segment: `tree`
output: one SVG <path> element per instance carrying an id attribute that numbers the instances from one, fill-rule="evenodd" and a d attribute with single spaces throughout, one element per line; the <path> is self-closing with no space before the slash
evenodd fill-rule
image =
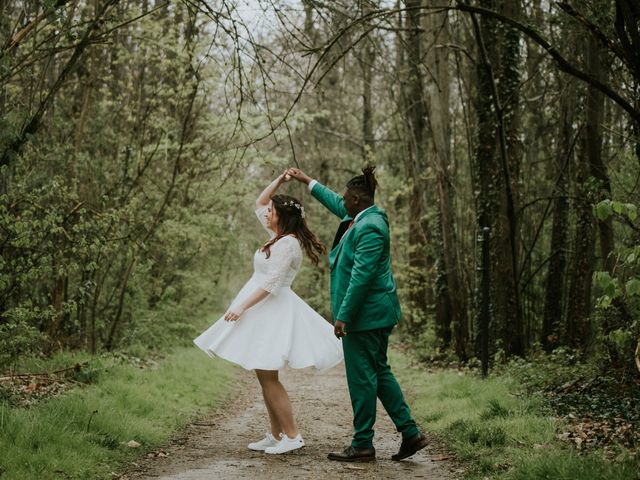
<path id="1" fill-rule="evenodd" d="M 428 286 L 427 273 L 433 266 L 433 258 L 427 247 L 432 243 L 432 236 L 426 213 L 427 193 L 430 188 L 426 174 L 429 163 L 427 159 L 427 110 L 422 69 L 423 53 L 423 32 L 418 8 L 421 4 L 421 0 L 408 0 L 406 4 L 405 30 L 406 34 L 402 43 L 404 51 L 396 53 L 404 60 L 405 76 L 402 80 L 401 102 L 404 120 L 406 148 L 407 155 L 404 160 L 404 171 L 410 186 L 408 205 L 408 218 L 409 236 L 408 240 L 409 294 L 409 304 L 408 327 L 411 332 L 418 333 L 424 328 L 425 315 L 433 301 L 431 290 Z"/>
<path id="2" fill-rule="evenodd" d="M 435 318 L 436 334 L 446 348 L 453 343 L 458 358 L 464 360 L 469 356 L 468 343 L 469 329 L 467 315 L 466 293 L 462 285 L 455 220 L 455 208 L 454 185 L 457 172 L 453 163 L 451 149 L 451 79 L 450 52 L 446 46 L 450 41 L 449 12 L 427 16 L 428 43 L 431 47 L 426 58 L 428 65 L 433 65 L 433 74 L 427 84 L 427 103 L 430 132 L 432 140 L 430 144 L 431 150 L 429 156 L 434 159 L 437 195 L 439 243 L 437 267 L 437 282 L 435 298 L 436 306 Z"/>
<path id="3" fill-rule="evenodd" d="M 518 35 L 512 28 L 499 29 L 495 19 L 483 15 L 479 22 L 474 22 L 479 49 L 478 76 L 478 98 L 476 104 L 478 135 L 474 170 L 476 174 L 477 210 L 478 231 L 488 226 L 491 231 L 491 295 L 493 331 L 495 338 L 507 354 L 523 354 L 525 346 L 518 280 L 518 224 L 515 215 L 517 198 L 514 190 L 517 186 L 520 161 L 518 143 L 519 114 L 518 109 L 519 64 Z M 481 4 L 486 8 L 516 9 L 511 12 L 519 12 L 519 3 L 496 3 L 488 1 Z"/>

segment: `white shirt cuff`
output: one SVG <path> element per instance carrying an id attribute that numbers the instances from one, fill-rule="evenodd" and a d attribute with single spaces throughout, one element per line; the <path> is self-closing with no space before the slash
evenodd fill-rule
<path id="1" fill-rule="evenodd" d="M 314 179 L 313 179 L 309 182 L 308 187 L 310 192 L 311 191 L 315 185 L 317 183 L 319 183 Z"/>

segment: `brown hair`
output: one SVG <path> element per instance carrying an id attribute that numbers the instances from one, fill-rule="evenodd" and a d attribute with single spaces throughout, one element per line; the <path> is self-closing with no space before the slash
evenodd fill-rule
<path id="1" fill-rule="evenodd" d="M 297 238 L 306 254 L 310 258 L 314 265 L 318 264 L 320 254 L 324 254 L 326 250 L 325 246 L 320 242 L 306 224 L 306 219 L 303 217 L 304 209 L 301 203 L 292 196 L 278 194 L 271 197 L 273 207 L 276 211 L 278 215 L 278 225 L 280 233 L 266 243 L 261 249 L 269 259 L 270 255 L 270 247 L 284 236 L 292 234 Z"/>

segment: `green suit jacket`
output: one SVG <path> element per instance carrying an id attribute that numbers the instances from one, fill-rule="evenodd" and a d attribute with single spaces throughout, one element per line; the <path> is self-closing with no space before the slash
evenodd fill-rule
<path id="1" fill-rule="evenodd" d="M 388 218 L 382 210 L 373 205 L 359 216 L 356 222 L 344 235 L 329 253 L 332 313 L 334 321 L 340 320 L 346 323 L 346 332 L 363 331 L 393 326 L 398 323 L 401 313 L 396 288 L 396 284 L 391 272 L 390 259 L 390 239 Z M 312 196 L 318 200 L 328 209 L 344 221 L 348 221 L 353 218 L 348 216 L 343 204 L 343 197 L 317 182 L 311 191 Z"/>

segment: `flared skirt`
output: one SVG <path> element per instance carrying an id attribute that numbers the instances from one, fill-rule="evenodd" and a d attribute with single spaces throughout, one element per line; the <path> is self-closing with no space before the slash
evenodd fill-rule
<path id="1" fill-rule="evenodd" d="M 195 344 L 211 357 L 217 356 L 237 364 L 248 370 L 260 369 L 267 370 L 280 370 L 287 365 L 293 369 L 313 367 L 320 371 L 326 371 L 343 360 L 342 344 L 334 335 L 332 325 L 308 305 L 291 288 L 281 288 L 277 294 L 271 294 L 265 299 L 244 312 L 240 319 L 234 322 L 228 322 L 221 318 L 194 340 Z M 236 306 L 259 288 L 259 284 L 252 278 L 244 286 L 231 304 Z"/>

